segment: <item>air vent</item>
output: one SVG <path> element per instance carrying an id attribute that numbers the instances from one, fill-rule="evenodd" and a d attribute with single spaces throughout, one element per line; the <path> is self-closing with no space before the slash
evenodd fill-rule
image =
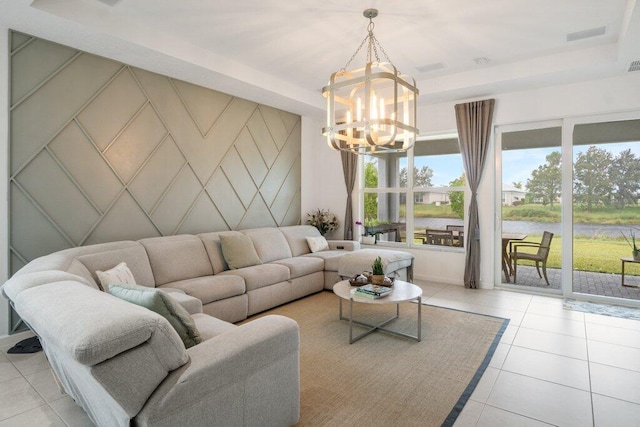
<path id="1" fill-rule="evenodd" d="M 628 70 L 628 72 L 639 71 L 640 71 L 640 60 L 635 60 L 630 63 Z"/>
<path id="2" fill-rule="evenodd" d="M 606 34 L 606 26 L 601 26 L 603 27 L 599 27 L 585 30 L 571 33 L 568 33 L 566 37 L 567 42 L 571 42 L 583 39 L 599 36 Z"/>
<path id="3" fill-rule="evenodd" d="M 445 64 L 441 62 L 437 63 L 434 63 L 421 66 L 416 68 L 418 72 L 423 73 L 429 72 L 445 68 Z"/>

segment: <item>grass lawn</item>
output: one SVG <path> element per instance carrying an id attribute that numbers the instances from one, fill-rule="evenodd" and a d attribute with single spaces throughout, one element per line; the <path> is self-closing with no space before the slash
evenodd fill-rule
<path id="1" fill-rule="evenodd" d="M 631 249 L 622 236 L 618 238 L 600 237 L 593 238 L 577 236 L 573 241 L 574 270 L 620 274 L 621 268 L 619 259 L 623 257 L 631 257 Z M 640 224 L 640 206 L 628 206 L 623 209 L 609 208 L 596 208 L 591 213 L 576 205 L 574 209 L 574 222 L 579 223 L 621 225 L 634 224 Z M 534 204 L 518 206 L 503 206 L 502 211 L 503 220 L 541 222 L 561 222 L 561 206 L 557 204 L 552 207 Z M 414 210 L 414 217 L 441 218 L 458 218 L 448 205 L 437 206 L 433 204 L 426 205 L 416 204 Z M 562 238 L 556 235 L 553 239 L 547 266 L 551 268 L 560 268 Z M 528 235 L 526 241 L 540 242 L 542 235 Z M 635 265 L 630 268 L 629 274 L 640 275 L 640 269 L 634 269 Z M 405 205 L 400 205 L 400 216 L 405 216 Z"/>
<path id="2" fill-rule="evenodd" d="M 602 224 L 618 225 L 633 224 L 640 224 L 640 206 L 628 206 L 623 209 L 602 207 L 594 209 L 590 212 L 579 206 L 574 206 L 574 210 L 573 214 L 575 223 Z M 557 204 L 552 207 L 535 204 L 528 204 L 519 206 L 503 206 L 502 211 L 503 220 L 547 222 L 560 222 L 561 218 L 561 206 Z"/>
<path id="3" fill-rule="evenodd" d="M 621 272 L 620 258 L 625 257 L 631 257 L 631 250 L 629 246 L 622 238 L 615 239 L 576 237 L 573 242 L 574 270 L 596 272 L 620 274 Z M 554 236 L 547 264 L 548 268 L 560 268 L 561 264 L 561 251 L 562 237 Z M 542 235 L 528 235 L 526 241 L 541 242 Z M 630 271 L 630 274 L 638 274 L 639 272 Z M 527 264 L 523 260 L 522 264 Z"/>

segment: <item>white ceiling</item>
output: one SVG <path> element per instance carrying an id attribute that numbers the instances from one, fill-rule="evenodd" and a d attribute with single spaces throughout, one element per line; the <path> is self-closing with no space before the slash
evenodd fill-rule
<path id="1" fill-rule="evenodd" d="M 302 114 L 320 115 L 325 103 L 319 91 L 331 73 L 344 65 L 366 35 L 367 20 L 362 16 L 362 11 L 373 6 L 379 10 L 374 33 L 397 68 L 415 78 L 421 93 L 420 104 L 452 101 L 627 73 L 630 61 L 640 59 L 640 3 L 635 0 L 402 0 L 297 0 L 293 1 L 273 0 L 118 0 L 102 0 L 0 0 L 0 24 L 14 29 L 142 67 Z M 606 26 L 605 35 L 567 42 L 567 34 Z M 443 64 L 439 70 L 420 72 L 434 64 Z M 477 65 L 475 58 L 487 58 L 489 63 Z M 362 65 L 365 59 L 361 55 L 356 61 Z"/>

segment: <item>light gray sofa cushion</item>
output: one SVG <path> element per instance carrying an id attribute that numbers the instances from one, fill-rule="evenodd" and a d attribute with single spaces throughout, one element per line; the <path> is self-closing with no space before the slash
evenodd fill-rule
<path id="1" fill-rule="evenodd" d="M 85 251 L 78 251 L 76 257 L 91 273 L 94 280 L 98 281 L 96 270 L 105 271 L 111 269 L 121 262 L 126 262 L 128 267 L 132 273 L 136 284 L 150 287 L 154 287 L 155 282 L 148 256 L 144 247 L 140 244 L 136 242 L 125 242 L 126 246 L 120 247 L 114 243 L 94 245 L 85 248 Z"/>
<path id="2" fill-rule="evenodd" d="M 272 263 L 286 266 L 290 271 L 290 278 L 293 279 L 314 273 L 323 271 L 324 267 L 324 260 L 319 258 L 307 257 L 296 257 L 275 261 Z"/>
<path id="3" fill-rule="evenodd" d="M 251 238 L 257 253 L 263 263 L 268 263 L 273 261 L 293 257 L 288 243 L 281 231 L 277 228 L 255 228 L 241 231 Z"/>
<path id="4" fill-rule="evenodd" d="M 348 253 L 347 251 L 337 250 L 330 250 L 328 251 L 323 251 L 315 253 L 306 254 L 302 257 L 318 258 L 324 260 L 324 271 L 333 271 L 338 272 L 338 267 L 339 261 L 341 257 Z"/>
<path id="5" fill-rule="evenodd" d="M 192 296 L 188 295 L 181 290 L 170 288 L 157 288 L 161 291 L 166 292 L 177 302 L 191 315 L 197 314 L 203 312 L 203 305 L 202 300 Z"/>
<path id="6" fill-rule="evenodd" d="M 13 275 L 16 276 L 35 272 L 57 270 L 77 275 L 90 282 L 92 286 L 98 288 L 98 286 L 92 275 L 81 262 L 76 259 L 71 251 L 77 248 L 72 248 L 37 258 L 24 266 L 20 270 Z"/>
<path id="7" fill-rule="evenodd" d="M 144 308 L 129 303 L 76 282 L 65 281 L 46 284 L 20 292 L 14 301 L 17 310 L 21 316 L 45 342 L 56 342 L 79 363 L 89 366 L 95 365 L 144 343 L 153 343 L 152 350 L 157 353 L 156 358 L 166 370 L 173 370 L 187 362 L 185 348 L 177 333 L 163 317 Z M 82 322 L 78 322 L 78 313 L 82 313 Z"/>
<path id="8" fill-rule="evenodd" d="M 290 226 L 280 227 L 279 229 L 285 237 L 290 247 L 293 256 L 295 257 L 310 253 L 309 246 L 306 239 L 308 237 L 316 237 L 320 236 L 319 230 L 311 225 L 298 225 L 296 226 Z"/>
<path id="9" fill-rule="evenodd" d="M 231 270 L 220 273 L 220 276 L 231 275 L 239 276 L 243 278 L 245 282 L 247 292 L 256 289 L 272 285 L 278 283 L 286 281 L 290 279 L 290 272 L 287 266 L 271 263 L 269 264 L 265 264 L 233 270 Z"/>
<path id="10" fill-rule="evenodd" d="M 212 275 L 214 271 L 201 239 L 192 235 L 176 235 L 144 239 L 139 241 L 146 249 L 155 280 L 155 285 L 158 286 L 172 282 L 199 277 Z"/>
<path id="11" fill-rule="evenodd" d="M 95 285 L 84 279 L 66 272 L 57 270 L 47 270 L 23 274 L 15 275 L 2 286 L 2 291 L 8 299 L 15 301 L 16 297 L 24 290 L 50 283 L 61 281 L 76 281 L 88 287 L 98 289 Z"/>
<path id="12" fill-rule="evenodd" d="M 229 269 L 229 268 L 222 254 L 222 250 L 219 235 L 223 232 L 212 232 L 199 234 L 197 236 L 202 240 L 211 263 L 215 274 L 216 274 Z"/>
<path id="13" fill-rule="evenodd" d="M 246 290 L 244 278 L 236 275 L 214 275 L 168 283 L 160 287 L 160 289 L 167 287 L 179 289 L 194 297 L 199 299 L 205 304 L 231 297 L 244 294 Z"/>
<path id="14" fill-rule="evenodd" d="M 238 328 L 238 326 L 233 324 L 205 314 L 198 314 L 192 315 L 194 321 L 199 331 L 201 336 L 205 341 L 225 332 L 232 331 Z"/>

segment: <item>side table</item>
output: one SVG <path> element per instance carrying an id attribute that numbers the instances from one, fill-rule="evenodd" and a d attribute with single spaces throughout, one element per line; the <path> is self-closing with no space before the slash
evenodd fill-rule
<path id="1" fill-rule="evenodd" d="M 621 285 L 625 287 L 631 287 L 636 288 L 640 287 L 640 286 L 636 285 L 633 285 L 625 284 L 625 263 L 633 263 L 640 264 L 640 260 L 637 260 L 633 258 L 620 258 L 622 264 Z"/>

